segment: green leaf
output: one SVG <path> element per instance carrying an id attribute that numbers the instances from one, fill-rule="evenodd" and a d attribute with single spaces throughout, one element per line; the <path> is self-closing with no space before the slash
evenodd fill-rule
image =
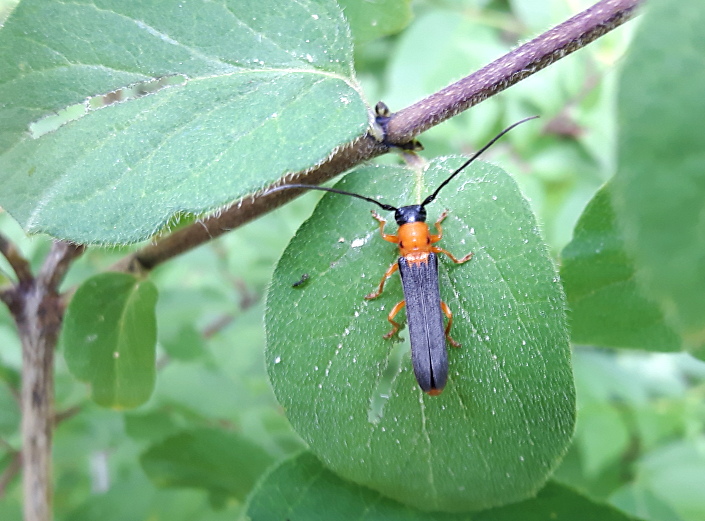
<path id="1" fill-rule="evenodd" d="M 675 511 L 681 519 L 692 520 L 701 520 L 705 515 L 705 504 L 703 500 L 703 492 L 701 484 L 705 482 L 705 457 L 701 450 L 702 436 L 692 439 L 686 438 L 673 440 L 670 444 L 664 445 L 658 450 L 652 451 L 639 460 L 635 465 L 636 481 Z"/>
<path id="2" fill-rule="evenodd" d="M 637 481 L 637 482 L 628 483 L 618 491 L 611 495 L 610 499 L 613 504 L 618 507 L 629 512 L 637 512 L 646 519 L 664 521 L 683 521 L 684 518 L 678 515 L 670 505 L 663 498 L 643 484 Z M 697 519 L 703 515 L 702 511 L 692 519 Z"/>
<path id="3" fill-rule="evenodd" d="M 350 24 L 352 33 L 357 44 L 399 32 L 409 24 L 413 16 L 409 0 L 377 0 L 373 2 L 362 2 L 358 0 L 338 0 L 346 18 Z"/>
<path id="4" fill-rule="evenodd" d="M 338 519 L 401 521 L 466 521 L 470 519 L 467 514 L 432 513 L 416 510 L 386 498 L 368 489 L 343 480 L 328 470 L 310 453 L 303 453 L 276 466 L 261 482 L 248 501 L 247 518 L 253 520 L 305 519 L 311 521 Z M 628 521 L 634 519 L 609 506 L 599 504 L 584 497 L 567 487 L 550 482 L 536 497 L 513 505 L 485 511 L 472 516 L 473 521 L 545 521 L 549 519 L 559 521 Z"/>
<path id="5" fill-rule="evenodd" d="M 354 519 L 358 521 L 384 520 L 389 521 L 436 521 L 467 520 L 467 515 L 423 512 L 389 499 L 370 489 L 345 481 L 324 467 L 311 453 L 304 452 L 275 466 L 258 485 L 249 498 L 247 509 L 247 520 L 304 519 L 311 521 L 341 519 Z"/>
<path id="6" fill-rule="evenodd" d="M 591 403 L 580 407 L 581 420 L 578 424 L 576 435 L 580 440 L 579 448 L 584 464 L 584 472 L 586 477 L 594 479 L 610 465 L 615 463 L 625 454 L 631 441 L 629 431 L 620 410 L 611 403 Z M 604 436 L 607 431 L 610 436 Z"/>
<path id="7" fill-rule="evenodd" d="M 128 243 L 147 238 L 181 212 L 201 214 L 263 188 L 283 174 L 308 168 L 324 160 L 332 150 L 359 137 L 368 126 L 368 113 L 352 70 L 352 50 L 349 31 L 339 7 L 331 0 L 241 2 L 237 0 L 214 3 L 164 1 L 156 3 L 131 0 L 78 1 L 69 3 L 26 0 L 17 7 L 0 33 L 0 48 L 7 50 L 0 62 L 0 121 L 0 173 L 4 182 L 0 202 L 29 232 L 42 232 L 84 243 Z M 91 106 L 116 90 L 129 99 L 96 110 Z M 51 123 L 43 119 L 65 110 L 64 123 L 54 131 L 39 130 Z"/>
<path id="8" fill-rule="evenodd" d="M 155 380 L 155 362 L 156 330 L 155 309 L 158 292 L 152 283 L 124 273 L 104 273 L 88 279 L 78 289 L 72 299 L 66 312 L 61 338 L 68 368 L 75 377 L 92 385 L 92 399 L 102 406 L 122 409 L 137 407 L 146 401 L 152 393 Z"/>
<path id="9" fill-rule="evenodd" d="M 637 283 L 634 262 L 626 251 L 622 234 L 618 227 L 612 204 L 610 185 L 606 185 L 595 196 L 585 209 L 575 228 L 573 240 L 563 249 L 562 256 L 561 276 L 568 300 L 572 342 L 609 347 L 633 348 L 663 351 L 675 351 L 680 349 L 681 343 L 679 336 L 666 322 L 657 303 L 643 295 Z"/>
<path id="10" fill-rule="evenodd" d="M 678 331 L 691 350 L 705 349 L 705 179 L 705 98 L 702 94 L 702 86 L 705 82 L 705 4 L 701 2 L 684 2 L 676 10 L 669 0 L 653 0 L 641 22 L 624 65 L 620 80 L 618 102 L 618 171 L 614 181 L 615 205 L 628 249 L 637 267 L 637 279 L 648 295 L 659 304 L 669 324 Z"/>
<path id="11" fill-rule="evenodd" d="M 216 429 L 203 428 L 177 434 L 150 448 L 141 457 L 142 467 L 151 480 L 159 487 L 185 487 L 206 489 L 214 496 L 230 496 L 240 499 L 244 499 L 264 471 L 272 462 L 272 458 L 257 445 L 238 434 Z"/>
<path id="12" fill-rule="evenodd" d="M 266 300 L 267 364 L 272 385 L 292 424 L 318 457 L 340 475 L 418 508 L 457 511 L 485 508 L 523 499 L 538 490 L 562 456 L 574 430 L 574 393 L 562 289 L 528 206 L 509 176 L 494 166 L 477 163 L 430 207 L 428 222 L 434 222 L 445 207 L 449 212 L 441 245 L 457 256 L 475 252 L 472 261 L 456 266 L 442 258 L 440 272 L 441 294 L 455 315 L 452 335 L 463 347 L 451 350 L 449 382 L 443 394 L 434 398 L 421 393 L 412 374 L 408 343 L 399 347 L 382 337 L 390 328 L 385 316 L 402 297 L 398 276 L 391 279 L 380 297 L 369 302 L 362 298 L 374 288 L 396 254 L 391 245 L 380 238 L 378 224 L 369 216 L 369 206 L 354 198 L 329 193 L 289 245 L 277 268 Z M 380 199 L 394 205 L 414 203 L 437 186 L 463 158 L 434 159 L 424 173 L 394 166 L 365 168 L 348 175 L 337 187 L 364 195 L 388 194 Z M 305 286 L 292 288 L 303 272 L 311 275 Z"/>
<path id="13" fill-rule="evenodd" d="M 564 485 L 554 482 L 549 482 L 534 498 L 515 504 L 481 513 L 472 519 L 475 521 L 544 521 L 548 520 L 563 521 L 638 521 L 638 518 L 626 514 L 609 505 L 599 503 L 584 496 Z"/>
<path id="14" fill-rule="evenodd" d="M 123 417 L 124 423 L 124 430 L 126 435 L 136 440 L 146 440 L 151 441 L 160 440 L 179 431 L 179 422 L 173 417 L 174 415 L 161 410 L 155 411 L 126 413 Z"/>

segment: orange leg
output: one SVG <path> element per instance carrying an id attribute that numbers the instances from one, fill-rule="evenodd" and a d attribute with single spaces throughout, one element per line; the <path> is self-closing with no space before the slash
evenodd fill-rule
<path id="1" fill-rule="evenodd" d="M 397 235 L 385 234 L 384 229 L 386 222 L 381 216 L 374 211 L 372 211 L 372 215 L 380 224 L 380 233 L 383 239 L 387 241 L 396 244 L 400 243 Z"/>
<path id="2" fill-rule="evenodd" d="M 453 262 L 457 264 L 461 264 L 468 261 L 472 258 L 473 254 L 472 251 L 465 256 L 460 259 L 458 259 L 452 254 L 446 250 L 434 246 L 430 249 L 435 253 L 442 253 L 448 256 Z"/>
<path id="3" fill-rule="evenodd" d="M 445 335 L 448 342 L 452 346 L 457 348 L 462 346 L 458 342 L 454 341 L 449 335 L 453 320 L 452 313 L 449 308 L 447 304 L 443 301 L 439 302 L 442 310 L 448 320 L 447 325 L 445 329 Z"/>
<path id="4" fill-rule="evenodd" d="M 377 297 L 382 293 L 386 279 L 390 277 L 394 272 L 398 270 L 398 265 L 395 261 L 385 273 L 376 291 L 365 296 L 365 299 L 373 299 Z M 398 236 L 384 233 L 384 229 L 386 222 L 383 218 L 374 211 L 372 211 L 372 215 L 380 224 L 380 233 L 383 239 L 393 243 L 398 244 L 399 241 Z"/>
<path id="5" fill-rule="evenodd" d="M 442 221 L 446 218 L 448 213 L 446 209 L 435 223 L 435 227 L 439 234 L 431 235 L 431 243 L 435 243 L 441 240 L 443 236 L 442 228 L 441 225 Z"/>
<path id="6" fill-rule="evenodd" d="M 394 262 L 385 273 L 382 278 L 376 291 L 365 296 L 365 299 L 370 300 L 378 297 L 382 293 L 384 285 L 386 281 L 394 272 L 398 270 L 398 263 Z"/>
<path id="7" fill-rule="evenodd" d="M 468 254 L 460 259 L 458 259 L 452 254 L 446 250 L 442 249 L 443 248 L 433 246 L 431 249 L 434 253 L 443 253 L 449 257 L 454 263 L 459 264 L 466 262 L 472 258 L 473 254 L 472 252 Z M 443 220 L 447 217 L 448 213 L 447 211 L 444 211 L 439 218 L 435 224 L 436 229 L 439 233 L 435 235 L 431 235 L 431 244 L 436 243 L 442 239 L 443 235 L 441 224 Z"/>
<path id="8" fill-rule="evenodd" d="M 394 306 L 394 307 L 391 311 L 388 316 L 388 321 L 393 325 L 393 329 L 388 333 L 383 336 L 386 339 L 390 338 L 398 332 L 401 327 L 399 323 L 393 320 L 396 315 L 405 305 L 405 301 L 403 300 Z"/>

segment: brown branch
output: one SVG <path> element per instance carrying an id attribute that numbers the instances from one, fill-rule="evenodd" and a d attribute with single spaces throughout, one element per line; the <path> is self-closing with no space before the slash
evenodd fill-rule
<path id="1" fill-rule="evenodd" d="M 20 282 L 31 280 L 32 278 L 31 268 L 29 263 L 21 254 L 14 244 L 8 238 L 1 234 L 0 235 L 0 253 L 5 257 L 15 273 Z"/>
<path id="2" fill-rule="evenodd" d="M 387 152 L 390 144 L 404 145 L 412 141 L 414 136 L 491 96 L 563 57 L 579 49 L 633 17 L 637 6 L 644 0 L 602 0 L 592 7 L 516 49 L 482 69 L 405 109 L 393 114 L 387 124 L 385 141 L 381 142 L 369 133 L 348 147 L 337 151 L 322 164 L 305 172 L 295 174 L 276 184 L 282 184 L 292 179 L 310 184 L 322 183 L 358 164 Z M 245 197 L 216 215 L 204 219 L 164 237 L 123 259 L 110 269 L 119 271 L 139 272 L 150 269 L 171 258 L 192 249 L 250 221 L 282 205 L 300 194 L 295 189 L 270 194 Z"/>
<path id="3" fill-rule="evenodd" d="M 14 298 L 15 292 L 13 286 L 5 286 L 0 288 L 0 302 L 4 303 L 8 308 L 12 309 L 14 305 Z"/>
<path id="4" fill-rule="evenodd" d="M 63 314 L 63 306 L 58 291 L 58 287 L 72 261 L 83 252 L 83 247 L 63 242 L 55 242 L 35 279 L 27 266 L 15 262 L 14 268 L 18 275 L 19 282 L 11 288 L 3 291 L 3 301 L 7 303 L 16 323 L 22 344 L 22 380 L 21 399 L 22 421 L 21 427 L 22 439 L 22 466 L 25 520 L 32 521 L 49 521 L 52 517 L 51 506 L 52 502 L 51 461 L 52 436 L 55 419 L 53 410 L 54 402 L 54 380 L 53 367 L 54 355 Z M 6 247 L 3 251 L 7 257 L 9 251 Z"/>
<path id="5" fill-rule="evenodd" d="M 85 247 L 63 241 L 57 241 L 52 244 L 51 249 L 37 276 L 37 281 L 51 291 L 57 292 L 60 284 L 73 261 L 85 251 Z"/>
<path id="6" fill-rule="evenodd" d="M 415 136 L 505 89 L 586 45 L 632 18 L 643 0 L 603 0 L 589 8 L 512 51 L 472 74 L 432 95 L 394 114 L 388 124 L 388 141 L 395 144 L 406 143 Z"/>
<path id="7" fill-rule="evenodd" d="M 59 412 L 55 414 L 54 421 L 54 425 L 57 426 L 61 423 L 73 417 L 82 412 L 83 408 L 80 406 L 74 406 Z"/>

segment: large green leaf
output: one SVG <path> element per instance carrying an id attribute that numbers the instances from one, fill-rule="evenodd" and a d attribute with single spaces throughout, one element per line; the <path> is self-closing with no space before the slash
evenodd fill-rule
<path id="1" fill-rule="evenodd" d="M 635 519 L 609 506 L 597 503 L 560 484 L 550 483 L 533 498 L 508 506 L 489 510 L 470 516 L 463 514 L 432 513 L 416 510 L 383 497 L 373 491 L 342 480 L 324 467 L 309 453 L 303 453 L 275 467 L 259 485 L 249 499 L 247 513 L 248 519 L 256 521 L 291 519 L 305 519 L 309 521 L 340 519 L 400 521 L 549 521 L 627 521 Z"/>
<path id="2" fill-rule="evenodd" d="M 476 510 L 523 499 L 538 491 L 570 442 L 574 423 L 574 393 L 562 290 L 528 205 L 509 176 L 498 168 L 478 163 L 441 194 L 440 200 L 429 208 L 432 223 L 445 207 L 450 211 L 444 226 L 443 247 L 460 257 L 471 250 L 476 256 L 463 266 L 441 260 L 440 277 L 442 296 L 455 314 L 452 335 L 463 347 L 451 350 L 449 383 L 442 395 L 434 398 L 421 393 L 412 373 L 407 344 L 399 349 L 382 335 L 390 329 L 385 315 L 402 297 L 398 276 L 390 280 L 380 298 L 367 302 L 362 297 L 373 289 L 397 253 L 379 237 L 378 225 L 360 200 L 329 193 L 289 245 L 276 270 L 267 299 L 267 367 L 276 394 L 292 424 L 319 457 L 340 475 L 371 487 L 391 497 L 426 510 Z M 437 185 L 462 158 L 433 160 L 424 173 L 401 167 L 368 167 L 347 176 L 338 187 L 364 194 L 387 194 L 382 200 L 396 205 L 413 203 Z M 304 272 L 310 275 L 305 286 L 291 287 Z"/>
<path id="3" fill-rule="evenodd" d="M 3 183 L 0 202 L 30 233 L 40 231 L 86 243 L 125 243 L 147 238 L 180 212 L 204 213 L 264 187 L 284 173 L 303 170 L 325 159 L 333 149 L 362 135 L 368 123 L 367 110 L 353 76 L 351 38 L 341 11 L 333 0 L 279 0 L 210 2 L 174 0 L 147 2 L 132 0 L 79 0 L 72 3 L 24 0 L 0 31 L 0 173 Z M 132 86 L 133 91 L 155 90 L 166 78 L 168 86 L 149 95 L 139 96 L 94 111 L 87 99 Z M 42 119 L 68 108 L 73 119 L 52 132 L 41 133 Z"/>
<path id="4" fill-rule="evenodd" d="M 637 283 L 634 262 L 626 251 L 622 234 L 618 227 L 612 205 L 610 185 L 606 185 L 595 196 L 585 209 L 575 228 L 573 240 L 563 249 L 561 275 L 570 308 L 571 338 L 573 342 L 601 346 L 672 351 L 680 349 L 681 344 L 680 337 L 666 322 L 658 305 L 642 293 Z"/>
<path id="5" fill-rule="evenodd" d="M 65 358 L 69 369 L 75 377 L 91 385 L 93 399 L 102 406 L 117 408 L 131 408 L 143 404 L 152 393 L 155 380 L 156 325 L 155 314 L 157 291 L 152 283 L 124 273 L 104 273 L 88 279 L 77 290 L 70 303 L 65 315 L 61 338 Z"/>
<path id="6" fill-rule="evenodd" d="M 653 0 L 640 24 L 620 79 L 618 103 L 618 172 L 614 180 L 615 206 L 624 231 L 625 241 L 637 267 L 637 279 L 645 290 L 660 306 L 669 322 L 681 335 L 690 348 L 705 353 L 705 211 L 705 100 L 702 87 L 705 81 L 705 2 L 681 2 L 676 5 L 667 0 Z"/>
<path id="7" fill-rule="evenodd" d="M 215 496 L 231 496 L 242 499 L 248 494 L 259 477 L 272 462 L 271 457 L 260 447 L 238 434 L 216 429 L 201 428 L 174 435 L 153 446 L 144 453 L 141 458 L 142 467 L 153 482 L 161 487 L 192 487 L 205 489 Z"/>

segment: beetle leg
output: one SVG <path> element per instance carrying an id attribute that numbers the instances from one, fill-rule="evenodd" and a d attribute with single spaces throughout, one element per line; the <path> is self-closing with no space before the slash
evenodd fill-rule
<path id="1" fill-rule="evenodd" d="M 405 305 L 405 301 L 403 300 L 395 305 L 390 312 L 388 316 L 388 320 L 393 326 L 392 330 L 388 333 L 383 336 L 386 339 L 390 338 L 398 332 L 401 327 L 399 323 L 393 320 L 396 315 Z"/>
<path id="2" fill-rule="evenodd" d="M 446 250 L 439 247 L 432 246 L 431 249 L 434 253 L 443 253 L 447 255 L 453 262 L 457 264 L 461 264 L 471 259 L 473 255 L 472 252 L 468 254 L 460 259 L 458 259 L 452 254 Z M 446 209 L 441 215 L 435 224 L 436 229 L 439 234 L 431 235 L 430 239 L 432 244 L 436 243 L 442 239 L 443 235 L 441 223 L 448 216 L 448 212 Z"/>
<path id="3" fill-rule="evenodd" d="M 450 337 L 450 330 L 452 325 L 453 319 L 452 313 L 449 308 L 447 304 L 443 301 L 441 301 L 440 304 L 443 312 L 448 320 L 447 325 L 445 329 L 445 335 L 447 340 L 450 345 L 457 348 L 462 345 L 455 341 Z"/>
<path id="4" fill-rule="evenodd" d="M 384 229 L 386 222 L 382 217 L 373 210 L 372 213 L 373 218 L 380 222 L 380 233 L 383 239 L 389 242 L 397 244 L 399 243 L 399 239 L 396 235 L 388 234 L 384 233 Z"/>
<path id="5" fill-rule="evenodd" d="M 442 253 L 448 256 L 453 262 L 457 264 L 461 264 L 466 262 L 470 260 L 473 256 L 473 252 L 469 253 L 460 259 L 458 259 L 452 254 L 446 250 L 438 247 L 432 246 L 431 251 L 435 253 Z"/>
<path id="6" fill-rule="evenodd" d="M 442 228 L 441 225 L 442 221 L 446 218 L 448 214 L 448 210 L 445 210 L 436 222 L 435 227 L 438 233 L 431 236 L 431 243 L 435 243 L 441 240 L 443 236 Z"/>
<path id="7" fill-rule="evenodd" d="M 365 299 L 370 300 L 378 297 L 382 293 L 384 285 L 386 281 L 394 272 L 398 270 L 398 263 L 394 262 L 385 273 L 382 278 L 376 291 L 369 294 L 365 296 Z"/>

